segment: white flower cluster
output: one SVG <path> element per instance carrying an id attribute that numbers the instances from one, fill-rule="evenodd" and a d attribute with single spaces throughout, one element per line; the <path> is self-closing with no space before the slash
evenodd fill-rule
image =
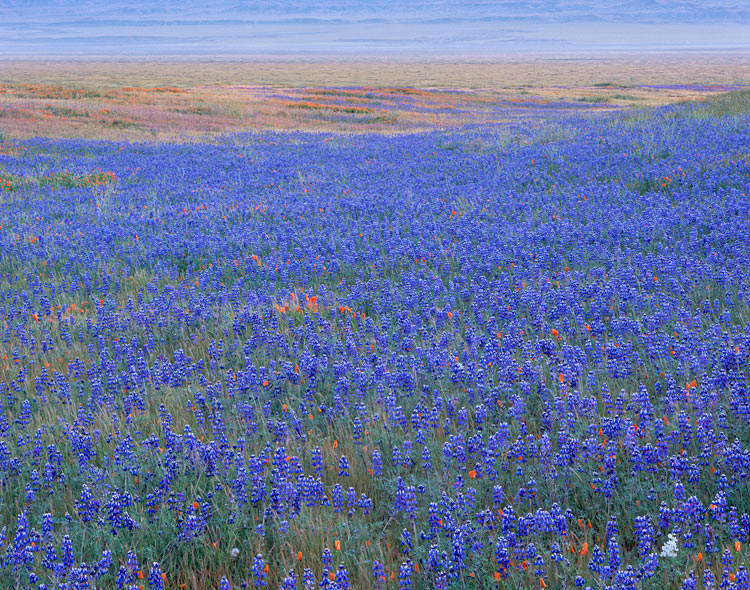
<path id="1" fill-rule="evenodd" d="M 240 549 L 236 547 L 235 547 L 233 548 L 232 548 L 230 553 L 233 558 L 235 558 L 239 555 L 240 551 Z"/>
<path id="2" fill-rule="evenodd" d="M 663 544 L 660 556 L 663 557 L 676 557 L 678 553 L 678 549 L 677 538 L 673 533 L 669 533 L 667 542 Z"/>

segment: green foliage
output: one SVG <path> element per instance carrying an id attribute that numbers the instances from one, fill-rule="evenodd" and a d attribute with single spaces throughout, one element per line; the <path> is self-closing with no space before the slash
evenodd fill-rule
<path id="1" fill-rule="evenodd" d="M 750 114 L 750 89 L 743 89 L 730 92 L 722 93 L 703 100 L 685 101 L 678 104 L 681 106 L 689 106 L 693 108 L 675 111 L 675 116 L 688 116 L 700 119 L 704 119 L 718 117 L 742 117 Z"/>
<path id="2" fill-rule="evenodd" d="M 584 96 L 576 99 L 580 102 L 598 104 L 606 104 L 611 102 L 610 97 L 606 96 Z"/>

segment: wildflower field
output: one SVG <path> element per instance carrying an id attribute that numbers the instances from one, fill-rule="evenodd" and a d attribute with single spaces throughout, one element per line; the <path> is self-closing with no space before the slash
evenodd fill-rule
<path id="1" fill-rule="evenodd" d="M 442 130 L 359 134 L 267 131 L 229 135 L 204 143 L 160 143 L 66 139 L 7 139 L 0 147 L 0 589 L 442 589 L 589 588 L 636 589 L 750 588 L 750 368 L 750 93 L 745 89 L 698 102 L 647 109 L 604 110 L 533 105 L 503 122 L 455 125 Z M 339 91 L 288 99 L 342 118 L 372 115 Z M 412 108 L 416 94 L 391 89 L 378 108 Z"/>

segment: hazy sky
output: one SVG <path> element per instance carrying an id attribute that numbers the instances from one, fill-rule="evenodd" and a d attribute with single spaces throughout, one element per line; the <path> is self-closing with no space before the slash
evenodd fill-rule
<path id="1" fill-rule="evenodd" d="M 468 1 L 442 0 L 322 0 L 230 1 L 206 0 L 164 1 L 0 0 L 0 56 L 35 56 L 126 57 L 198 55 L 236 56 L 247 55 L 326 55 L 355 56 L 359 55 L 476 56 L 525 52 L 652 51 L 750 50 L 750 0 L 677 1 L 673 0 L 605 0 L 578 2 L 562 0 Z"/>

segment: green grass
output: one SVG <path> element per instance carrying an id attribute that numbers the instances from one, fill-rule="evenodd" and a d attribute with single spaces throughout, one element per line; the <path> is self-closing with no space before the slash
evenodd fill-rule
<path id="1" fill-rule="evenodd" d="M 95 172 L 88 174 L 77 174 L 64 171 L 37 176 L 26 176 L 10 174 L 0 174 L 0 191 L 13 192 L 18 190 L 28 185 L 34 185 L 53 188 L 59 187 L 64 188 L 80 188 L 104 185 L 116 181 L 116 177 L 112 173 L 106 172 Z"/>
<path id="2" fill-rule="evenodd" d="M 89 111 L 84 111 L 78 110 L 68 107 L 61 107 L 53 106 L 49 105 L 49 106 L 44 107 L 43 111 L 48 112 L 54 116 L 65 117 L 90 117 Z"/>
<path id="3" fill-rule="evenodd" d="M 610 103 L 611 101 L 610 97 L 606 96 L 586 96 L 582 97 L 578 97 L 576 100 L 580 102 L 596 104 L 603 104 Z"/>
<path id="4" fill-rule="evenodd" d="M 682 106 L 692 106 L 692 109 L 678 111 L 681 116 L 691 116 L 696 118 L 705 119 L 717 117 L 740 117 L 750 115 L 750 89 L 745 89 L 719 94 L 703 100 L 684 101 L 678 104 Z"/>
<path id="5" fill-rule="evenodd" d="M 617 93 L 612 95 L 611 96 L 612 99 L 621 100 L 634 101 L 638 101 L 643 100 L 643 98 L 633 95 L 629 94 L 625 94 Z"/>

